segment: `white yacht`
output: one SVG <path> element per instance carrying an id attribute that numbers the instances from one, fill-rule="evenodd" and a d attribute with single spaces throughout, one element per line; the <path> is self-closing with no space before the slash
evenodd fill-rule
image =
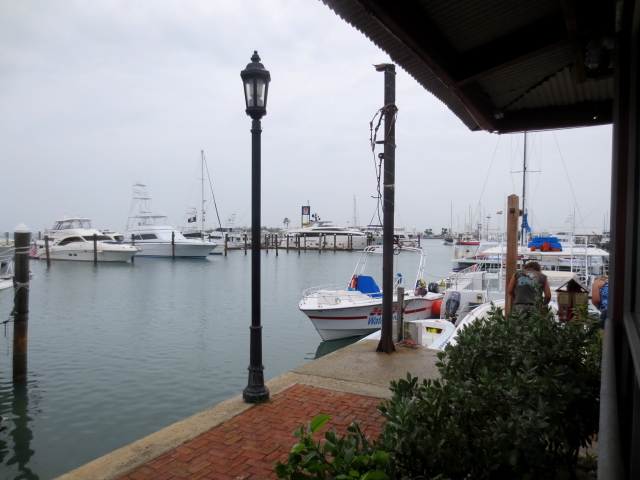
<path id="1" fill-rule="evenodd" d="M 133 236 L 133 241 L 140 249 L 136 256 L 147 257 L 206 258 L 216 245 L 211 243 L 195 239 L 188 239 L 177 229 L 171 225 L 167 225 L 167 216 L 161 213 L 157 214 L 152 213 L 152 201 L 147 192 L 145 184 L 137 183 L 134 186 L 134 193 L 126 230 L 124 236 L 124 242 L 130 244 Z"/>
<path id="2" fill-rule="evenodd" d="M 90 218 L 77 216 L 70 218 L 64 218 L 56 221 L 53 227 L 47 233 L 49 237 L 49 251 L 51 260 L 82 261 L 94 261 L 94 234 L 97 241 L 97 260 L 101 262 L 124 262 L 129 260 L 139 251 L 138 247 L 118 243 L 113 236 L 107 235 L 96 229 L 92 228 Z M 45 240 L 37 240 L 35 258 L 46 259 Z"/>
<path id="3" fill-rule="evenodd" d="M 309 226 L 295 229 L 287 230 L 286 235 L 292 239 L 299 238 L 301 248 L 312 248 L 333 249 L 335 244 L 335 248 L 340 249 L 363 249 L 367 247 L 367 242 L 368 236 L 363 232 L 336 226 L 332 221 L 314 221 Z"/>

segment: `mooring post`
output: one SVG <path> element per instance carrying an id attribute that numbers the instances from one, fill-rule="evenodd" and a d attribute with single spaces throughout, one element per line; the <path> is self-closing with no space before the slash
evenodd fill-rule
<path id="1" fill-rule="evenodd" d="M 244 235 L 244 251 L 245 257 L 247 254 L 247 241 L 248 237 L 246 233 Z"/>
<path id="2" fill-rule="evenodd" d="M 396 335 L 394 338 L 395 342 L 397 343 L 401 342 L 404 338 L 404 297 L 405 291 L 404 286 L 398 286 L 397 291 L 397 306 Z"/>
<path id="3" fill-rule="evenodd" d="M 135 246 L 135 241 L 134 234 L 131 234 L 131 245 L 134 246 Z M 131 262 L 134 263 L 134 261 L 135 253 L 131 258 Z"/>
<path id="4" fill-rule="evenodd" d="M 38 233 L 38 239 L 39 241 L 42 237 L 42 233 L 40 230 Z"/>
<path id="5" fill-rule="evenodd" d="M 384 106 L 382 110 L 384 117 L 384 151 L 383 155 L 384 167 L 383 190 L 383 261 L 382 290 L 383 294 L 381 336 L 376 352 L 393 353 L 395 349 L 392 334 L 392 321 L 394 274 L 393 270 L 394 248 L 394 216 L 395 194 L 395 124 L 397 108 L 395 104 L 395 64 L 382 64 L 375 66 L 377 71 L 384 72 Z"/>
<path id="6" fill-rule="evenodd" d="M 306 234 L 307 233 L 303 234 L 304 246 L 304 250 L 306 253 L 307 249 L 307 239 Z"/>
<path id="7" fill-rule="evenodd" d="M 228 234 L 226 231 L 224 234 L 224 256 L 227 256 L 228 246 Z"/>
<path id="8" fill-rule="evenodd" d="M 506 255 L 505 288 L 505 313 L 507 314 L 511 311 L 513 304 L 513 300 L 510 295 L 506 293 L 507 289 L 506 287 L 515 273 L 517 268 L 518 244 L 518 221 L 521 213 L 519 207 L 519 197 L 516 195 L 511 195 L 508 197 L 507 234 L 507 251 Z"/>
<path id="9" fill-rule="evenodd" d="M 44 239 L 45 243 L 45 247 L 47 266 L 49 267 L 51 266 L 51 262 L 49 246 L 49 237 L 46 233 Z"/>
<path id="10" fill-rule="evenodd" d="M 301 251 L 301 247 L 300 234 L 296 234 L 296 245 L 298 256 L 300 255 Z"/>
<path id="11" fill-rule="evenodd" d="M 287 233 L 286 238 L 286 251 L 288 254 L 289 248 L 289 236 Z"/>
<path id="12" fill-rule="evenodd" d="M 27 374 L 27 350 L 28 328 L 29 298 L 29 273 L 30 243 L 31 231 L 26 225 L 20 224 L 14 231 L 14 263 L 15 267 L 14 282 L 14 327 L 13 350 L 13 380 L 26 378 Z"/>
<path id="13" fill-rule="evenodd" d="M 94 264 L 97 264 L 98 260 L 97 238 L 97 234 L 94 233 L 93 236 L 93 246 L 94 260 Z"/>
<path id="14" fill-rule="evenodd" d="M 6 245 L 9 245 L 10 241 L 9 232 L 5 232 L 5 239 Z"/>
<path id="15" fill-rule="evenodd" d="M 278 235 L 276 232 L 274 235 L 275 245 L 276 258 L 278 255 Z"/>
<path id="16" fill-rule="evenodd" d="M 333 248 L 334 252 L 337 248 L 337 236 L 338 235 L 334 234 L 334 241 Z"/>
<path id="17" fill-rule="evenodd" d="M 172 248 L 172 258 L 175 259 L 175 231 L 172 231 L 172 236 L 171 240 Z"/>

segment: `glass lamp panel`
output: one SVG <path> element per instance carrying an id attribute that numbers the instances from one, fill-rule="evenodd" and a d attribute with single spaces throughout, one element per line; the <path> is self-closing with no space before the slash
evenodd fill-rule
<path id="1" fill-rule="evenodd" d="M 251 107 L 254 106 L 254 97 L 252 94 L 252 79 L 246 79 L 244 80 L 245 84 L 245 95 L 247 107 Z"/>
<path id="2" fill-rule="evenodd" d="M 265 92 L 265 84 L 264 79 L 261 78 L 257 78 L 256 81 L 257 86 L 256 90 L 256 94 L 257 106 L 261 107 L 265 106 L 264 102 L 265 98 L 264 94 Z"/>

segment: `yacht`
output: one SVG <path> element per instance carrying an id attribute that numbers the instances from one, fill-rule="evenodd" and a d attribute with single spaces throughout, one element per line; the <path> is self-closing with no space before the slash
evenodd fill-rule
<path id="1" fill-rule="evenodd" d="M 124 236 L 124 242 L 130 244 L 132 240 L 141 249 L 135 256 L 146 257 L 206 258 L 216 245 L 211 243 L 195 239 L 187 239 L 176 227 L 167 224 L 167 216 L 162 213 L 158 214 L 152 213 L 152 200 L 146 190 L 146 185 L 138 182 L 134 185 L 133 198 L 128 221 Z"/>
<path id="2" fill-rule="evenodd" d="M 367 247 L 367 243 L 368 237 L 366 233 L 337 226 L 332 221 L 314 221 L 308 226 L 300 228 L 287 230 L 286 235 L 291 238 L 300 238 L 300 248 L 312 248 L 333 249 L 335 244 L 335 248 L 340 249 L 363 249 Z"/>
<path id="3" fill-rule="evenodd" d="M 49 256 L 51 260 L 82 261 L 94 261 L 94 239 L 96 240 L 97 260 L 101 262 L 124 262 L 130 260 L 140 249 L 134 246 L 118 243 L 112 235 L 107 235 L 92 227 L 90 218 L 76 216 L 69 218 L 63 218 L 55 222 L 53 227 L 46 232 L 49 238 Z M 34 258 L 46 259 L 46 248 L 44 240 L 37 240 Z"/>

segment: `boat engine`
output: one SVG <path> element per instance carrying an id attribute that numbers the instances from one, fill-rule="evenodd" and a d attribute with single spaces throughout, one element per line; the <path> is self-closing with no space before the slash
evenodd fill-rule
<path id="1" fill-rule="evenodd" d="M 450 295 L 445 304 L 444 318 L 445 318 L 452 322 L 455 322 L 456 314 L 460 306 L 461 294 L 456 291 L 452 291 Z"/>
<path id="2" fill-rule="evenodd" d="M 428 292 L 435 293 L 439 293 L 439 284 L 436 282 L 432 282 L 427 285 Z"/>

